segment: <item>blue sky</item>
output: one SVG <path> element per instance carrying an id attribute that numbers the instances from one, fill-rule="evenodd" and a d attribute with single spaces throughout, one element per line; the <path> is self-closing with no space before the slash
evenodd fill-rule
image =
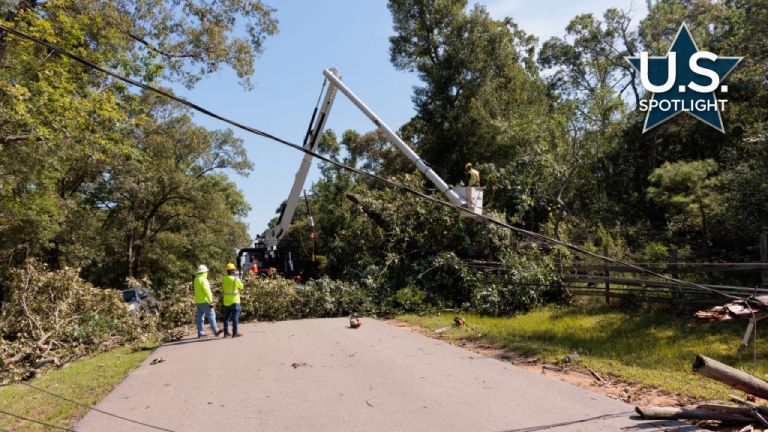
<path id="1" fill-rule="evenodd" d="M 339 68 L 347 85 L 393 129 L 397 129 L 415 114 L 411 100 L 412 86 L 419 84 L 415 75 L 395 70 L 388 60 L 389 37 L 392 33 L 391 18 L 385 0 L 332 0 L 320 1 L 298 0 L 288 1 L 264 0 L 277 9 L 280 33 L 266 41 L 266 51 L 255 64 L 255 89 L 249 92 L 240 87 L 232 70 L 225 70 L 202 81 L 192 91 L 173 85 L 177 93 L 212 111 L 296 143 L 302 141 L 323 80 L 322 70 L 334 66 Z M 235 129 L 236 135 L 243 139 L 255 169 L 248 178 L 232 175 L 253 209 L 246 219 L 252 237 L 263 231 L 280 203 L 287 197 L 303 154 L 279 144 Z M 575 16 L 582 13 L 601 15 L 609 7 L 628 10 L 632 0 L 541 0 L 535 1 L 513 0 L 490 0 L 478 2 L 485 5 L 494 18 L 512 17 L 524 30 L 537 36 L 541 42 L 553 36 L 563 36 L 565 26 Z M 373 124 L 340 93 L 326 125 L 339 133 L 349 128 L 365 132 L 373 129 Z M 212 129 L 224 129 L 227 125 L 198 113 L 195 122 Z M 644 0 L 635 0 L 635 23 L 645 16 L 646 8 Z M 319 176 L 319 170 L 313 165 L 306 187 Z"/>

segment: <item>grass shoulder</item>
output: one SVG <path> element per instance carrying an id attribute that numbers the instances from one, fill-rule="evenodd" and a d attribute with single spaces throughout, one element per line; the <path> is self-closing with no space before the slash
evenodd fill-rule
<path id="1" fill-rule="evenodd" d="M 79 402 L 92 406 L 104 397 L 149 355 L 160 343 L 150 342 L 145 344 L 120 347 L 87 359 L 74 362 L 67 368 L 51 372 L 39 378 L 29 381 L 30 384 Z M 0 388 L 0 410 L 66 428 L 71 428 L 87 413 L 87 409 L 19 384 L 14 384 Z M 43 426 L 0 414 L 0 430 L 29 431 L 50 430 Z"/>
<path id="2" fill-rule="evenodd" d="M 642 306 L 618 307 L 590 303 L 568 306 L 547 306 L 531 312 L 508 317 L 465 316 L 468 325 L 464 328 L 453 328 L 442 334 L 448 341 L 475 340 L 525 356 L 535 356 L 544 361 L 551 362 L 574 352 L 581 354 L 580 363 L 617 380 L 643 387 L 656 388 L 687 399 L 728 400 L 728 394 L 739 393 L 723 385 L 693 373 L 691 367 L 696 354 L 702 354 L 761 377 L 768 373 L 768 343 L 758 343 L 757 362 L 754 362 L 754 341 L 742 357 L 735 353 L 746 327 L 746 322 L 722 323 L 693 327 L 692 311 L 677 311 Z M 453 324 L 453 315 L 431 316 L 403 315 L 398 320 L 433 330 Z"/>

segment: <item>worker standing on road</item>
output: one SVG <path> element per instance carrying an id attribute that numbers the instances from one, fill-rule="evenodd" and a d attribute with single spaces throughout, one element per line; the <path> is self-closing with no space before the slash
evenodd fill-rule
<path id="1" fill-rule="evenodd" d="M 243 286 L 241 280 L 236 277 L 234 264 L 228 263 L 226 266 L 227 276 L 224 277 L 222 282 L 224 311 L 224 337 L 229 336 L 228 327 L 229 318 L 232 317 L 232 338 L 243 336 L 238 331 L 239 316 L 241 312 L 240 297 L 239 293 L 243 290 Z"/>
<path id="2" fill-rule="evenodd" d="M 215 315 L 212 305 L 212 294 L 207 276 L 208 268 L 204 265 L 200 265 L 197 270 L 194 282 L 194 286 L 195 302 L 197 307 L 196 320 L 198 334 L 198 338 L 203 338 L 207 337 L 204 332 L 204 316 L 208 319 L 211 329 L 215 336 L 219 336 L 222 332 L 217 327 Z"/>
<path id="3" fill-rule="evenodd" d="M 478 171 L 473 168 L 471 163 L 467 163 L 465 166 L 465 185 L 469 187 L 479 187 L 480 183 L 480 175 Z"/>

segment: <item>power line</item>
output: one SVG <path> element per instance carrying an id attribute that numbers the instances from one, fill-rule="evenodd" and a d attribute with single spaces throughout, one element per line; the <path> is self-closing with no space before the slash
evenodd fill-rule
<path id="1" fill-rule="evenodd" d="M 0 25 L 1 29 L 13 35 L 36 43 L 46 47 L 66 57 L 125 82 L 138 87 L 164 96 L 204 114 L 222 121 L 238 128 L 275 141 L 343 169 L 375 180 L 438 204 L 459 211 L 467 211 L 462 207 L 427 195 L 407 186 L 344 164 L 260 130 L 242 124 L 212 112 L 188 101 L 184 100 L 164 91 L 123 76 L 103 68 L 87 60 L 41 40 L 6 26 Z M 493 224 L 521 234 L 554 244 L 597 259 L 612 263 L 630 267 L 640 272 L 683 285 L 706 290 L 734 300 L 745 300 L 724 292 L 679 279 L 662 275 L 651 270 L 592 252 L 578 246 L 502 222 L 484 215 L 474 215 L 480 220 L 488 224 Z M 768 303 L 755 299 L 746 299 L 748 301 L 768 308 Z"/>
<path id="2" fill-rule="evenodd" d="M 612 418 L 619 417 L 635 413 L 632 411 L 627 411 L 618 413 L 601 415 L 583 419 L 550 424 L 537 426 L 527 427 L 517 429 L 502 431 L 505 432 L 529 432 L 538 431 L 585 422 Z"/>
<path id="3" fill-rule="evenodd" d="M 66 431 L 71 432 L 78 432 L 74 430 L 53 425 L 22 416 L 4 411 L 0 410 L 0 413 L 17 418 L 23 420 L 32 422 L 49 428 Z"/>
<path id="4" fill-rule="evenodd" d="M 51 392 L 20 380 L 14 378 L 0 372 L 0 376 L 1 376 L 7 379 L 55 397 L 66 401 L 98 412 L 107 415 L 126 421 L 143 426 L 168 432 L 174 432 L 173 430 L 167 429 L 124 417 L 104 411 L 93 406 L 82 403 Z"/>

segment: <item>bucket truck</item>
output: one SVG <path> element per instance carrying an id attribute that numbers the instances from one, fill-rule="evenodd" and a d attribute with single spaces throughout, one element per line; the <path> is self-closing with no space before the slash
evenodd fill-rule
<path id="1" fill-rule="evenodd" d="M 483 205 L 483 187 L 451 187 L 386 124 L 343 83 L 338 69 L 333 68 L 322 71 L 328 86 L 321 105 L 315 108 L 303 146 L 315 153 L 338 90 L 342 93 L 376 125 L 392 142 L 395 146 L 409 158 L 452 203 L 463 208 L 459 212 L 462 217 L 478 220 L 477 215 L 482 215 Z M 237 264 L 240 269 L 261 272 L 273 269 L 286 278 L 302 279 L 303 270 L 295 269 L 291 252 L 279 247 L 279 239 L 289 230 L 313 158 L 312 154 L 305 154 L 295 178 L 294 184 L 276 225 L 262 236 L 257 236 L 255 247 L 239 250 Z M 310 215 L 309 221 L 311 228 L 315 225 Z"/>

